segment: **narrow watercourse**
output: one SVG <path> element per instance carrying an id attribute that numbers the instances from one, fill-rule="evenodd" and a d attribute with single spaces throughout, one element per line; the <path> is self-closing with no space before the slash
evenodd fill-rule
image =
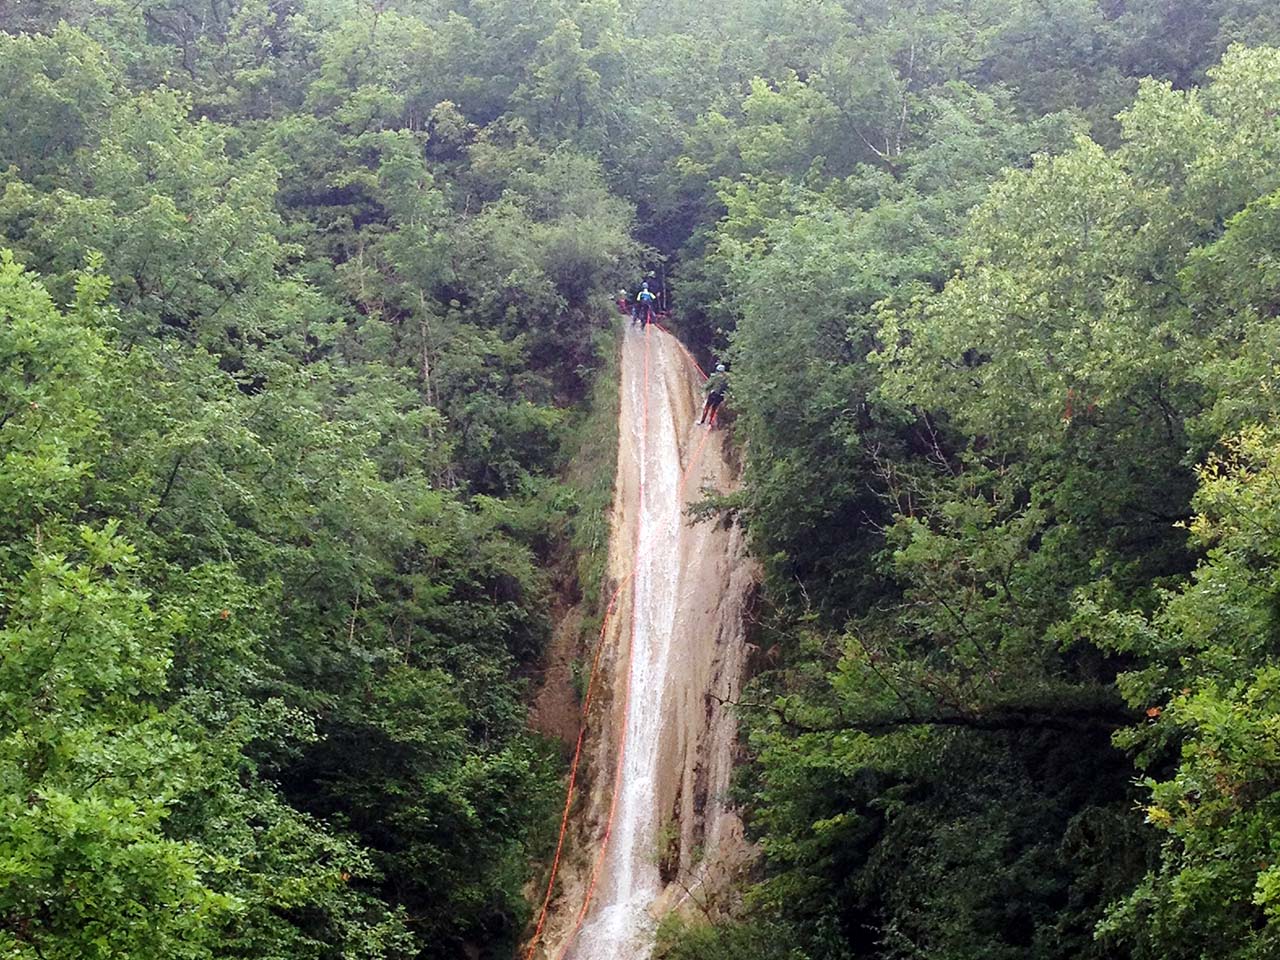
<path id="1" fill-rule="evenodd" d="M 750 855 L 738 818 L 725 799 L 732 770 L 736 727 L 730 703 L 737 699 L 745 663 L 745 615 L 759 572 L 748 556 L 740 528 L 714 520 L 692 524 L 685 512 L 707 487 L 726 493 L 740 481 L 721 432 L 699 425 L 702 372 L 676 338 L 653 326 L 627 329 L 622 346 L 618 471 L 612 516 L 609 570 L 614 597 L 602 634 L 580 765 L 573 782 L 584 795 L 572 798 L 562 857 L 538 929 L 523 956 L 580 960 L 642 960 L 650 955 L 658 919 L 674 909 L 692 909 L 720 895 Z"/>

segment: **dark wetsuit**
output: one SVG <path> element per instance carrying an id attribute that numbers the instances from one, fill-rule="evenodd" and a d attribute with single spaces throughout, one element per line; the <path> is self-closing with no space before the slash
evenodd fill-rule
<path id="1" fill-rule="evenodd" d="M 714 419 L 716 412 L 723 401 L 728 391 L 728 377 L 726 373 L 716 372 L 710 376 L 704 386 L 706 397 L 703 411 L 699 423 L 704 423 L 709 415 Z"/>

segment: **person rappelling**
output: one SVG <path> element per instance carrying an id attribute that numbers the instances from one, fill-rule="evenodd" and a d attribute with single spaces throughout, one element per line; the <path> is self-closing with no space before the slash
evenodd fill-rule
<path id="1" fill-rule="evenodd" d="M 641 289 L 636 295 L 633 305 L 632 312 L 633 323 L 642 324 L 652 323 L 656 297 L 650 289 L 647 280 L 641 284 Z"/>
<path id="2" fill-rule="evenodd" d="M 716 365 L 715 371 L 707 380 L 703 387 L 706 397 L 699 425 L 710 419 L 710 426 L 714 426 L 718 410 L 729 389 L 729 380 L 725 365 L 720 363 Z"/>

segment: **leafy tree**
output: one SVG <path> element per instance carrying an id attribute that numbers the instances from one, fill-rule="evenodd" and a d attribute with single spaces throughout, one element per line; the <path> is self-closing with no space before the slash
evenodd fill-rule
<path id="1" fill-rule="evenodd" d="M 1201 955 L 1209 941 L 1223 957 L 1261 957 L 1274 948 L 1275 889 L 1270 836 L 1275 813 L 1274 758 L 1267 729 L 1275 722 L 1274 667 L 1269 661 L 1274 572 L 1275 446 L 1269 427 L 1255 426 L 1227 442 L 1222 453 L 1211 457 L 1202 470 L 1193 535 L 1209 552 L 1191 582 L 1166 595 L 1160 609 L 1149 617 L 1105 613 L 1092 603 L 1082 609 L 1079 622 L 1099 643 L 1141 657 L 1143 666 L 1118 678 L 1129 704 L 1146 711 L 1148 723 L 1124 732 L 1122 741 L 1148 763 L 1146 820 L 1163 834 L 1160 863 L 1135 890 L 1115 905 L 1101 930 L 1106 936 L 1129 943 L 1138 957 L 1188 957 Z"/>

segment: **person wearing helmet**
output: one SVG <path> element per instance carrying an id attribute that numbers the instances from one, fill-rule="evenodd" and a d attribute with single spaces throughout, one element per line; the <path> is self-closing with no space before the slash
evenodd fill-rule
<path id="1" fill-rule="evenodd" d="M 703 387 L 706 397 L 701 417 L 698 423 L 704 424 L 710 417 L 711 425 L 714 426 L 717 412 L 728 391 L 729 381 L 725 366 L 722 362 L 716 365 L 715 371 L 707 380 Z"/>
<path id="2" fill-rule="evenodd" d="M 618 308 L 625 316 L 629 311 L 629 297 L 626 289 L 619 290 L 615 301 Z"/>
<path id="3" fill-rule="evenodd" d="M 634 300 L 632 312 L 633 323 L 652 323 L 656 299 L 654 294 L 650 289 L 647 281 L 641 284 L 641 288 Z"/>
<path id="4" fill-rule="evenodd" d="M 632 306 L 632 313 L 633 321 L 637 323 L 645 323 L 652 322 L 656 301 L 656 296 L 652 291 L 647 281 L 643 281 L 634 299 Z"/>

